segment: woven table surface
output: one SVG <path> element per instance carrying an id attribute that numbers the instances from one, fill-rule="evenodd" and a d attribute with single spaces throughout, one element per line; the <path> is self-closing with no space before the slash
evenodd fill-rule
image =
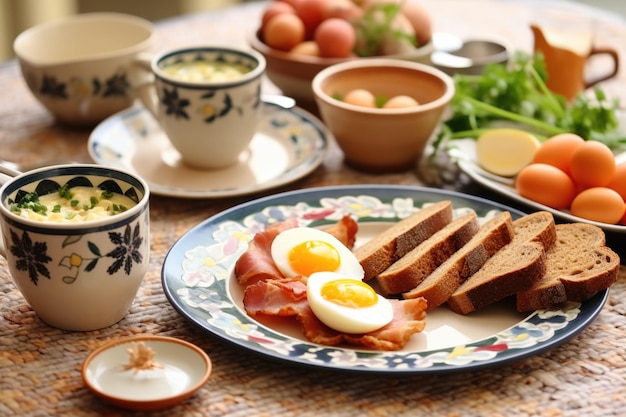
<path id="1" fill-rule="evenodd" d="M 40 321 L 13 284 L 4 259 L 0 257 L 0 415 L 49 416 L 140 415 L 110 405 L 92 394 L 82 383 L 80 371 L 84 360 L 95 349 L 112 341 L 145 334 L 172 336 L 192 343 L 209 353 L 214 366 L 210 379 L 195 395 L 177 406 L 151 415 L 202 416 L 410 416 L 617 416 L 626 415 L 626 268 L 622 265 L 618 282 L 612 286 L 607 303 L 591 325 L 568 342 L 549 351 L 500 367 L 440 375 L 401 376 L 348 372 L 299 367 L 288 362 L 276 362 L 230 344 L 194 326 L 170 305 L 161 286 L 161 267 L 171 245 L 193 227 L 214 214 L 248 200 L 281 191 L 331 185 L 368 184 L 432 185 L 473 194 L 516 206 L 511 202 L 482 188 L 451 168 L 444 181 L 426 180 L 413 170 L 397 174 L 375 175 L 355 171 L 344 165 L 340 151 L 332 143 L 323 164 L 307 177 L 286 186 L 256 195 L 214 200 L 190 200 L 151 196 L 151 256 L 149 269 L 130 311 L 122 321 L 108 328 L 89 332 L 68 332 L 53 328 Z M 85 145 L 90 131 L 67 129 L 57 125 L 29 93 L 14 61 L 0 67 L 0 158 L 26 162 L 63 156 L 79 161 L 90 162 Z M 494 34 L 510 37 L 518 48 L 527 48 L 530 37 L 526 24 L 530 14 L 529 2 L 483 1 L 426 1 L 439 28 L 461 34 Z M 157 49 L 215 40 L 245 44 L 245 32 L 257 23 L 265 3 L 252 2 L 214 12 L 186 16 L 158 23 Z M 609 19 L 602 29 L 605 36 L 626 56 L 626 25 Z M 615 96 L 623 96 L 624 74 L 605 85 Z M 611 246 L 621 254 L 625 248 L 622 236 L 612 236 Z M 276 89 L 267 83 L 267 91 Z"/>

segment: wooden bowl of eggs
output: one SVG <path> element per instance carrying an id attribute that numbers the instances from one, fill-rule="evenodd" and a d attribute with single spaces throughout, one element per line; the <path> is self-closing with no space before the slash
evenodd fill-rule
<path id="1" fill-rule="evenodd" d="M 423 7 L 413 2 L 401 2 L 397 0 L 368 0 L 356 2 L 352 0 L 275 0 L 267 5 L 263 12 L 260 27 L 249 36 L 248 40 L 252 48 L 263 54 L 267 62 L 266 73 L 269 79 L 286 95 L 294 98 L 299 105 L 310 110 L 316 110 L 311 85 L 313 77 L 324 68 L 338 63 L 361 58 L 381 57 L 426 63 L 430 63 L 430 56 L 433 51 L 431 18 Z"/>
<path id="2" fill-rule="evenodd" d="M 372 172 L 395 172 L 414 168 L 429 140 L 441 122 L 444 111 L 455 94 L 454 80 L 442 71 L 422 63 L 382 58 L 361 59 L 333 65 L 319 72 L 313 79 L 312 88 L 322 119 L 334 136 L 348 164 L 359 169 Z"/>

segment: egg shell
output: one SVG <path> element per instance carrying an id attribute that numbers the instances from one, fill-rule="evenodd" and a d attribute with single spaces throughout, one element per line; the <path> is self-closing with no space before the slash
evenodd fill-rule
<path id="1" fill-rule="evenodd" d="M 354 89 L 345 94 L 343 98 L 344 102 L 349 104 L 366 107 L 373 108 L 375 107 L 375 97 L 372 93 L 365 89 Z"/>
<path id="2" fill-rule="evenodd" d="M 528 165 L 519 172 L 515 184 L 517 192 L 522 196 L 531 200 L 556 209 L 568 209 L 576 194 L 576 188 L 574 183 L 570 177 L 562 171 L 555 167 L 547 164 L 536 163 Z"/>
<path id="3" fill-rule="evenodd" d="M 306 33 L 306 39 L 311 39 L 316 29 L 325 17 L 325 12 L 329 0 L 300 0 L 296 8 L 296 13 L 303 21 Z"/>
<path id="4" fill-rule="evenodd" d="M 414 107 L 420 104 L 413 98 L 409 96 L 403 95 L 398 95 L 400 96 L 395 96 L 386 101 L 382 108 L 390 109 L 401 108 Z"/>
<path id="5" fill-rule="evenodd" d="M 610 224 L 617 224 L 622 218 L 626 209 L 626 205 L 620 195 L 615 191 L 609 188 L 603 187 L 593 187 L 582 191 L 573 199 L 570 210 L 573 215 L 589 220 Z"/>
<path id="6" fill-rule="evenodd" d="M 428 11 L 421 5 L 412 1 L 406 1 L 402 6 L 401 10 L 403 15 L 407 18 L 414 30 L 418 46 L 423 46 L 431 40 L 433 31 L 433 26 L 432 19 Z"/>
<path id="7" fill-rule="evenodd" d="M 537 151 L 541 145 L 538 139 L 533 135 L 522 130 L 506 128 L 490 129 L 478 137 L 476 143 L 476 155 L 479 165 L 486 170 L 497 175 L 510 177 L 518 174 L 520 170 L 531 163 Z"/>
<path id="8" fill-rule="evenodd" d="M 613 178 L 608 185 L 608 187 L 616 191 L 626 202 L 626 162 L 616 165 L 615 172 Z"/>
<path id="9" fill-rule="evenodd" d="M 277 235 L 272 242 L 270 251 L 273 260 L 276 266 L 282 274 L 286 277 L 308 276 L 310 273 L 299 272 L 293 265 L 289 258 L 293 248 L 300 244 L 307 242 L 323 242 L 335 249 L 339 259 L 339 266 L 335 269 L 331 271 L 324 268 L 322 263 L 326 260 L 311 254 L 304 253 L 310 258 L 295 260 L 310 266 L 313 272 L 327 271 L 340 273 L 344 275 L 358 279 L 364 278 L 364 271 L 355 255 L 340 241 L 332 235 L 322 230 L 310 227 L 298 227 L 285 230 Z"/>
<path id="10" fill-rule="evenodd" d="M 318 46 L 316 42 L 311 40 L 312 41 L 305 41 L 300 43 L 294 47 L 289 51 L 292 54 L 298 55 L 320 57 Z"/>
<path id="11" fill-rule="evenodd" d="M 272 48 L 285 51 L 289 51 L 296 45 L 304 41 L 305 37 L 305 30 L 303 22 L 298 16 L 287 13 L 283 13 L 275 16 L 270 19 L 263 29 L 263 39 L 266 44 Z"/>
<path id="12" fill-rule="evenodd" d="M 367 307 L 357 308 L 342 306 L 326 299 L 322 295 L 322 288 L 325 284 L 338 279 L 349 278 L 341 274 L 320 272 L 311 275 L 307 281 L 307 300 L 313 312 L 319 320 L 329 327 L 340 332 L 352 334 L 362 334 L 377 330 L 386 325 L 393 320 L 393 308 L 390 302 L 386 299 L 378 294 L 376 294 L 377 300 L 376 304 Z M 354 279 L 356 282 L 367 285 L 359 280 Z"/>
<path id="13" fill-rule="evenodd" d="M 292 14 L 296 14 L 295 8 L 288 3 L 281 1 L 274 1 L 267 6 L 263 13 L 262 18 L 262 22 L 261 27 L 262 29 L 266 26 L 270 19 L 279 14 L 286 13 Z"/>
<path id="14" fill-rule="evenodd" d="M 613 178 L 615 171 L 615 158 L 609 147 L 603 143 L 596 141 L 586 141 L 574 150 L 571 160 L 571 174 L 572 178 L 577 185 L 582 188 L 599 187 L 607 186 Z"/>
<path id="15" fill-rule="evenodd" d="M 570 133 L 565 133 L 551 137 L 542 143 L 541 145 L 534 155 L 533 162 L 538 163 L 545 163 L 557 167 L 567 174 L 571 176 L 571 161 L 573 153 L 578 146 L 584 143 L 584 139 L 578 135 Z"/>
<path id="16" fill-rule="evenodd" d="M 319 50 L 320 56 L 334 58 L 345 58 L 350 56 L 355 45 L 356 39 L 356 35 L 354 27 L 346 20 L 338 18 L 331 18 L 321 22 L 314 32 L 314 39 L 318 46 Z"/>
<path id="17" fill-rule="evenodd" d="M 331 0 L 327 2 L 323 15 L 323 19 L 335 18 L 339 18 L 350 21 L 355 21 L 361 18 L 363 14 L 363 9 L 351 0 Z"/>

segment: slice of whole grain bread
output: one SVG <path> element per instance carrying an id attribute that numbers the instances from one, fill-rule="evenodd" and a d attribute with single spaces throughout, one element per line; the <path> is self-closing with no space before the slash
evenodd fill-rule
<path id="1" fill-rule="evenodd" d="M 589 298 L 599 291 L 609 287 L 617 280 L 620 266 L 620 258 L 615 252 L 605 246 L 605 235 L 602 229 L 593 225 L 582 223 L 556 225 L 557 238 L 554 245 L 546 251 L 546 258 L 547 270 L 541 279 L 529 288 L 517 293 L 517 310 L 522 311 L 530 311 L 547 308 L 566 301 L 582 301 Z"/>
<path id="2" fill-rule="evenodd" d="M 381 292 L 385 295 L 403 293 L 414 288 L 448 258 L 470 240 L 477 232 L 480 226 L 475 212 L 470 212 L 457 218 L 405 255 L 376 277 Z"/>
<path id="3" fill-rule="evenodd" d="M 451 222 L 453 217 L 452 201 L 446 200 L 425 206 L 418 211 L 396 223 L 385 231 L 354 250 L 355 255 L 364 269 L 365 275 L 363 280 L 370 280 L 383 271 L 414 248 Z"/>
<path id="4" fill-rule="evenodd" d="M 513 222 L 515 233 L 513 240 L 501 250 L 484 263 L 482 267 L 457 288 L 447 301 L 448 306 L 454 311 L 460 314 L 467 314 L 529 288 L 541 279 L 546 271 L 546 250 L 553 246 L 556 239 L 556 231 L 554 219 L 551 213 L 544 210 L 521 217 Z"/>
<path id="5" fill-rule="evenodd" d="M 502 212 L 484 223 L 470 241 L 453 254 L 418 285 L 413 289 L 401 295 L 406 298 L 424 297 L 428 303 L 428 310 L 431 310 L 445 303 L 458 287 L 469 277 L 481 268 L 487 260 L 513 239 L 515 233 L 510 212 Z"/>

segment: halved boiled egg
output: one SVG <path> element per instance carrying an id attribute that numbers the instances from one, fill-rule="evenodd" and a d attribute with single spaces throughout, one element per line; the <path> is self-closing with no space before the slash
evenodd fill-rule
<path id="1" fill-rule="evenodd" d="M 271 246 L 271 255 L 274 262 L 281 273 L 288 278 L 299 276 L 309 276 L 314 273 L 322 271 L 337 272 L 349 277 L 360 279 L 364 278 L 364 271 L 354 254 L 342 243 L 332 235 L 322 230 L 308 227 L 297 227 L 283 231 L 275 237 Z"/>
<path id="2" fill-rule="evenodd" d="M 327 326 L 342 333 L 359 334 L 367 333 L 378 329 L 393 321 L 393 307 L 389 301 L 375 292 L 373 288 L 359 279 L 355 279 L 341 274 L 326 272 L 318 272 L 309 276 L 307 283 L 307 299 L 314 314 Z"/>

